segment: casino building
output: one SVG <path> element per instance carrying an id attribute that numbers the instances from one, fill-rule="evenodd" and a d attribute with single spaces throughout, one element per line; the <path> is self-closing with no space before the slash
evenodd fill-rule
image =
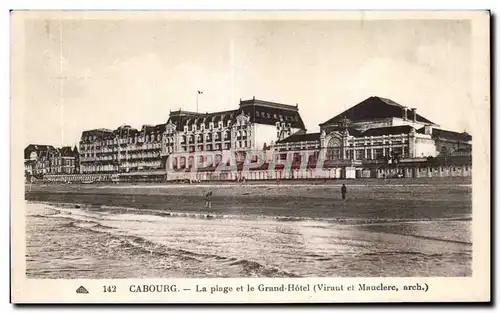
<path id="1" fill-rule="evenodd" d="M 403 106 L 389 99 L 378 97 L 370 97 L 341 113 L 320 124 L 320 133 L 297 133 L 276 142 L 272 147 L 275 152 L 299 151 L 312 149 L 317 151 L 317 157 L 325 161 L 325 167 L 333 167 L 337 166 L 352 167 L 352 171 L 357 167 L 369 166 L 379 163 L 387 164 L 412 161 L 440 157 L 471 156 L 472 138 L 469 134 L 440 129 L 437 124 L 418 114 L 416 109 Z"/>

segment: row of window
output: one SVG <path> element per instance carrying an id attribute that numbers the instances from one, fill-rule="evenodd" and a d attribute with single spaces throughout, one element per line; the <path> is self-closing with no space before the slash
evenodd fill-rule
<path id="1" fill-rule="evenodd" d="M 219 144 L 212 145 L 210 144 L 206 145 L 186 146 L 181 146 L 181 152 L 185 152 L 206 151 L 218 151 L 222 150 L 221 148 L 222 146 L 224 150 L 228 150 L 232 148 L 230 143 L 224 143 L 223 145 Z M 236 144 L 236 148 L 248 148 L 250 147 L 250 143 L 246 141 L 237 141 Z M 167 149 L 167 153 L 171 153 L 173 152 L 173 148 L 169 147 Z"/>
<path id="2" fill-rule="evenodd" d="M 141 136 L 136 136 L 125 138 L 121 138 L 120 142 L 118 137 L 116 137 L 112 139 L 105 139 L 103 140 L 99 139 L 95 136 L 84 137 L 82 140 L 85 141 L 90 141 L 94 143 L 90 144 L 82 144 L 82 147 L 104 145 L 111 145 L 123 142 L 134 143 L 145 142 L 149 142 L 160 141 L 161 139 L 161 134 L 149 134 L 151 135 Z"/>
<path id="3" fill-rule="evenodd" d="M 406 143 L 408 141 L 403 140 L 400 140 L 396 141 L 382 141 L 364 142 L 355 142 L 354 144 L 350 143 L 350 146 L 360 147 L 367 146 L 387 145 L 398 145 Z"/>
<path id="4" fill-rule="evenodd" d="M 299 121 L 298 116 L 291 116 L 279 114 L 274 113 L 274 114 L 267 112 L 256 111 L 255 113 L 257 117 L 270 118 L 278 119 L 281 121 L 288 121 L 292 122 L 295 121 Z"/>
<path id="5" fill-rule="evenodd" d="M 361 160 L 365 159 L 372 160 L 382 159 L 390 156 L 403 158 L 408 156 L 408 149 L 404 147 L 396 147 L 391 150 L 388 148 L 378 148 L 366 150 L 361 149 L 355 150 L 346 149 L 346 154 L 345 158 L 351 160 Z M 344 159 L 342 153 L 342 149 L 338 148 L 327 149 L 327 159 L 332 160 L 339 160 Z"/>

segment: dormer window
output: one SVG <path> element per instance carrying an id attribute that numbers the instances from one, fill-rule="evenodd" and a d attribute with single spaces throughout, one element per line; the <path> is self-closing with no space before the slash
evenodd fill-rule
<path id="1" fill-rule="evenodd" d="M 184 132 L 187 132 L 188 131 L 188 127 L 186 124 L 184 127 Z"/>

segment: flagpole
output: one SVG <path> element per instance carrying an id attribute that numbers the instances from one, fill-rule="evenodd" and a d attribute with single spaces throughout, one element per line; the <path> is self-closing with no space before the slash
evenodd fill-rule
<path id="1" fill-rule="evenodd" d="M 197 91 L 196 95 L 197 93 L 196 100 L 196 113 L 198 113 L 198 103 L 199 99 L 198 101 L 199 95 L 199 91 Z"/>

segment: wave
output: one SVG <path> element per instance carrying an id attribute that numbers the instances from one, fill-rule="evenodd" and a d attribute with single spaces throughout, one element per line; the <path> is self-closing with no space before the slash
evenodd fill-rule
<path id="1" fill-rule="evenodd" d="M 129 235 L 119 235 L 109 231 L 115 228 L 95 222 L 74 220 L 70 223 L 61 226 L 66 227 L 75 227 L 87 231 L 106 233 L 116 240 L 115 247 L 136 255 L 141 254 L 156 257 L 174 257 L 183 261 L 188 261 L 198 263 L 209 261 L 219 262 L 223 268 L 234 269 L 244 276 L 267 277 L 299 277 L 298 275 L 273 267 L 264 265 L 254 261 L 214 254 L 203 253 L 199 253 L 183 249 L 173 248 L 169 247 L 165 244 L 159 244 L 151 241 L 139 236 Z"/>

